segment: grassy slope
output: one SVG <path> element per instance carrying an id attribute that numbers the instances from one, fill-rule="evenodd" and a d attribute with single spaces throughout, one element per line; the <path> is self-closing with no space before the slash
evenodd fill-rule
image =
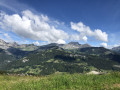
<path id="1" fill-rule="evenodd" d="M 93 75 L 77 74 L 57 74 L 57 75 L 55 74 L 47 76 L 38 76 L 40 77 L 32 76 L 14 76 L 0 75 L 0 90 L 120 90 L 120 73 L 116 72 L 117 73 L 112 73 L 104 75 Z"/>
<path id="2" fill-rule="evenodd" d="M 99 70 L 116 70 L 120 71 L 120 69 L 117 67 L 112 67 L 115 65 L 120 65 L 120 63 L 119 63 L 113 60 L 116 60 L 114 57 L 114 53 L 113 55 L 110 54 L 109 56 L 109 53 L 113 53 L 111 51 L 104 48 L 94 48 L 96 47 L 83 49 L 81 51 L 77 50 L 75 52 L 73 51 L 66 51 L 60 48 L 56 47 L 52 47 L 45 50 L 38 50 L 32 53 L 25 57 L 20 59 L 21 60 L 14 61 L 10 63 L 5 66 L 4 66 L 6 71 L 7 70 L 11 72 L 20 73 L 36 74 L 41 75 L 47 75 L 55 73 L 57 71 L 61 72 L 78 73 L 89 72 L 89 71 L 98 69 Z M 118 61 L 119 59 L 120 61 L 120 55 L 119 55 L 116 57 Z M 24 62 L 22 61 L 26 59 L 29 61 Z"/>

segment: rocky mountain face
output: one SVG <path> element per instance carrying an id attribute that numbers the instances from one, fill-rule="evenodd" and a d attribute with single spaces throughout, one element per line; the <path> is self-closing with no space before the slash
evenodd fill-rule
<path id="1" fill-rule="evenodd" d="M 8 44 L 3 40 L 0 39 L 0 48 L 5 49 L 9 48 Z"/>
<path id="2" fill-rule="evenodd" d="M 49 49 L 51 47 L 57 46 L 61 48 L 70 50 L 74 49 L 78 49 L 82 48 L 91 47 L 90 45 L 86 44 L 80 44 L 77 42 L 71 42 L 67 44 L 61 44 L 53 43 L 46 45 L 41 46 L 37 46 L 33 44 L 21 44 L 23 45 L 18 44 L 15 42 L 10 42 L 12 43 L 5 42 L 5 41 L 0 39 L 0 48 L 5 50 L 7 50 L 5 51 L 10 50 L 10 48 L 14 49 L 12 48 L 16 49 L 13 51 L 17 50 L 28 51 L 33 51 L 39 49 L 47 49 L 48 48 Z"/>
<path id="3" fill-rule="evenodd" d="M 11 43 L 5 42 L 5 41 L 0 39 L 0 48 L 5 49 L 7 49 L 11 47 L 15 47 L 16 48 L 20 46 L 20 45 L 15 42 L 9 42 Z"/>
<path id="4" fill-rule="evenodd" d="M 15 48 L 25 51 L 33 51 L 37 49 L 39 47 L 33 44 L 21 44 L 21 45 L 15 42 L 8 42 L 10 43 L 3 41 L 5 40 L 1 40 L 0 38 L 0 48 L 7 50 L 7 49 L 11 48 Z"/>
<path id="5" fill-rule="evenodd" d="M 77 42 L 71 42 L 69 43 L 62 46 L 60 46 L 64 49 L 77 49 L 81 48 L 92 47 L 90 45 L 86 44 L 80 44 Z"/>
<path id="6" fill-rule="evenodd" d="M 67 44 L 61 44 L 53 43 L 46 45 L 41 46 L 37 49 L 43 50 L 41 49 L 48 49 L 52 47 L 57 47 L 67 50 L 71 50 L 84 48 L 91 47 L 89 44 L 80 44 L 77 42 L 71 42 Z"/>

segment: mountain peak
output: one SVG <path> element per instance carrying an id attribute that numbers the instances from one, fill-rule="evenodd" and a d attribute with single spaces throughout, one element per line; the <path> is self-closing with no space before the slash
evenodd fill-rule
<path id="1" fill-rule="evenodd" d="M 116 46 L 118 47 L 113 47 L 112 50 L 120 53 L 120 46 Z"/>
<path id="2" fill-rule="evenodd" d="M 79 45 L 81 45 L 77 42 L 70 42 L 67 44 Z"/>
<path id="3" fill-rule="evenodd" d="M 6 42 L 4 40 L 0 39 L 0 44 L 6 44 Z"/>
<path id="4" fill-rule="evenodd" d="M 90 47 L 92 46 L 88 44 L 84 44 L 82 45 L 83 47 L 82 48 L 86 47 Z"/>

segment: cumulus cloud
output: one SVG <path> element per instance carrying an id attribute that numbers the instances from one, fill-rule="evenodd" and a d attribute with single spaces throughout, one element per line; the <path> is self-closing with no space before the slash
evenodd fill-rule
<path id="1" fill-rule="evenodd" d="M 37 41 L 32 43 L 35 45 L 40 46 L 40 43 Z"/>
<path id="2" fill-rule="evenodd" d="M 64 40 L 69 38 L 68 34 L 62 30 L 61 29 L 57 29 L 53 26 L 49 25 L 48 20 L 49 22 L 49 18 L 47 16 L 43 15 L 42 14 L 38 16 L 39 15 L 36 15 L 30 11 L 28 10 L 26 10 L 22 12 L 22 15 L 15 14 L 11 15 L 8 15 L 4 13 L 1 13 L 0 18 L 0 24 L 1 28 L 3 28 L 5 30 L 9 30 L 13 32 L 22 37 L 27 38 L 34 40 L 48 41 L 49 43 L 54 42 L 58 42 L 58 40 Z"/>
<path id="3" fill-rule="evenodd" d="M 101 43 L 100 46 L 107 48 L 108 44 L 107 46 L 107 43 Z"/>
<path id="4" fill-rule="evenodd" d="M 9 35 L 7 34 L 9 33 L 6 33 L 2 34 L 5 36 L 7 40 L 12 41 L 13 41 Z"/>
<path id="5" fill-rule="evenodd" d="M 108 40 L 108 34 L 107 36 L 106 32 L 102 32 L 100 29 L 96 29 L 93 33 L 93 37 L 94 35 L 96 39 L 107 42 Z"/>
<path id="6" fill-rule="evenodd" d="M 83 32 L 91 29 L 87 26 L 86 26 L 81 22 L 77 23 L 71 22 L 71 27 L 73 30 L 77 30 L 79 32 Z"/>
<path id="7" fill-rule="evenodd" d="M 87 37 L 85 36 L 84 35 L 83 39 L 86 43 L 87 41 Z"/>
<path id="8" fill-rule="evenodd" d="M 69 36 L 70 41 L 71 40 L 76 40 L 77 41 L 81 40 L 85 42 L 87 42 L 87 38 L 88 39 L 86 36 L 79 34 L 73 34 Z"/>
<path id="9" fill-rule="evenodd" d="M 59 44 L 66 44 L 66 42 L 64 40 L 60 39 L 56 42 Z"/>
<path id="10" fill-rule="evenodd" d="M 90 28 L 90 27 L 85 25 L 81 22 L 76 23 L 72 22 L 70 23 L 71 25 L 71 29 L 75 30 L 79 32 L 79 34 L 75 34 L 75 33 L 71 35 L 67 35 L 69 34 L 64 31 L 66 30 L 62 30 L 57 27 L 57 29 L 54 24 L 51 23 L 55 23 L 59 25 L 62 24 L 56 20 L 55 22 L 53 19 L 53 21 L 47 16 L 42 14 L 38 15 L 37 15 L 32 12 L 28 10 L 24 10 L 26 11 L 22 11 L 21 15 L 17 14 L 15 14 L 9 15 L 3 12 L 0 13 L 0 27 L 4 30 L 6 30 L 11 31 L 20 36 L 24 38 L 29 39 L 36 40 L 35 44 L 39 44 L 38 43 L 39 40 L 44 42 L 51 43 L 56 43 L 63 44 L 67 43 L 64 41 L 69 40 L 74 40 L 78 41 L 81 40 L 87 42 L 88 38 L 89 37 L 93 37 L 99 40 L 106 42 L 108 41 L 108 34 L 107 36 L 106 32 L 101 32 L 103 31 L 99 29 L 95 29 L 93 32 Z M 5 36 L 8 38 L 10 38 L 7 35 Z"/>
<path id="11" fill-rule="evenodd" d="M 93 31 L 89 28 L 91 27 L 85 25 L 81 22 L 76 23 L 72 22 L 70 23 L 71 25 L 71 29 L 75 30 L 79 32 L 80 32 L 80 36 L 83 37 L 85 37 L 85 35 L 87 39 L 87 36 L 93 37 L 94 37 L 98 40 L 104 41 L 107 42 L 108 40 L 108 36 L 106 32 L 102 32 L 102 30 L 98 29 L 97 29 Z"/>

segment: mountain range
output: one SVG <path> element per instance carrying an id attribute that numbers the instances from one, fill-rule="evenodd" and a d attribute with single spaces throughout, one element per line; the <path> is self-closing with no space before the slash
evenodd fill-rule
<path id="1" fill-rule="evenodd" d="M 5 40 L 0 40 L 0 70 L 2 70 L 6 71 L 10 73 L 21 73 L 28 74 L 47 75 L 52 74 L 57 72 L 61 73 L 65 72 L 72 73 L 83 73 L 88 72 L 93 70 L 102 71 L 120 71 L 120 47 L 115 47 L 112 49 L 107 49 L 103 47 L 94 47 L 88 44 L 80 44 L 77 42 L 71 42 L 67 44 L 62 44 L 52 43 L 47 45 L 37 46 L 33 44 L 24 44 L 20 45 L 15 42 L 14 43 L 10 43 L 3 41 Z"/>

